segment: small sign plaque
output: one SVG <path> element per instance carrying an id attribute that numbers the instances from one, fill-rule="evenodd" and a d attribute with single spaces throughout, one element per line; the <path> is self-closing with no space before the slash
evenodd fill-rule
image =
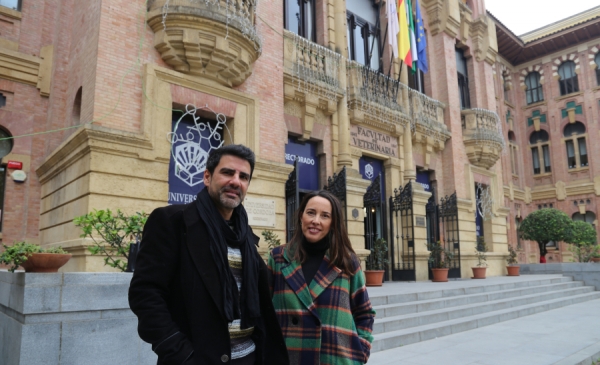
<path id="1" fill-rule="evenodd" d="M 417 216 L 415 217 L 416 221 L 416 226 L 421 227 L 426 227 L 426 221 L 425 217 L 421 216 Z"/>
<path id="2" fill-rule="evenodd" d="M 275 200 L 257 198 L 253 198 L 247 197 L 244 202 L 244 206 L 247 212 L 250 226 L 255 226 L 275 228 L 276 223 Z"/>

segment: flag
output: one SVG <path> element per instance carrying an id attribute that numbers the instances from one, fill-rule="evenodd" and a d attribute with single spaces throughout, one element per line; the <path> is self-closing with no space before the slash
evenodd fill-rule
<path id="1" fill-rule="evenodd" d="M 406 0 L 408 25 L 409 25 L 410 38 L 411 50 L 412 64 L 408 65 L 412 69 L 413 73 L 416 72 L 418 57 L 418 53 L 417 53 L 415 33 L 414 20 L 412 13 L 412 5 L 411 0 Z"/>
<path id="2" fill-rule="evenodd" d="M 412 65 L 412 57 L 410 47 L 410 37 L 407 19 L 406 0 L 398 0 L 398 5 L 397 9 L 399 21 L 398 45 L 399 53 L 399 58 L 404 61 L 404 63 L 408 65 Z"/>
<path id="3" fill-rule="evenodd" d="M 392 48 L 393 57 L 396 58 L 398 57 L 398 44 L 397 40 L 399 30 L 397 9 L 395 0 L 386 2 L 388 19 L 388 27 L 387 25 L 388 33 L 387 37 L 388 41 Z"/>
<path id="4" fill-rule="evenodd" d="M 428 64 L 426 52 L 427 45 L 425 33 L 423 20 L 421 14 L 419 0 L 416 0 L 416 28 L 417 32 L 416 37 L 417 37 L 416 41 L 418 58 L 417 67 L 425 73 L 428 72 Z"/>

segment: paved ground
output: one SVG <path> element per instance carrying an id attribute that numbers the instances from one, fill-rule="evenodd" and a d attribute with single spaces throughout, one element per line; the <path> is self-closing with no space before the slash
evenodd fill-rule
<path id="1" fill-rule="evenodd" d="M 454 364 L 459 365 L 543 365 L 558 364 L 562 365 L 591 364 L 591 357 L 595 360 L 600 358 L 600 300 L 593 300 L 477 329 L 372 354 L 368 364 L 373 365 L 393 364 L 410 365 Z M 482 284 L 474 280 L 461 280 L 447 283 L 389 283 L 380 288 L 369 288 L 369 296 L 385 294 L 427 291 L 437 287 L 448 289 Z M 488 283 L 507 282 L 513 280 L 531 280 L 534 275 L 528 275 L 515 278 L 499 277 L 485 279 Z"/>

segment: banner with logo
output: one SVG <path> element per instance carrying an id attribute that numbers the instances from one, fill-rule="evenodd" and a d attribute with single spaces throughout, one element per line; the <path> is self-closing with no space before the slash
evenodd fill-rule
<path id="1" fill-rule="evenodd" d="M 214 149 L 219 148 L 222 144 L 223 123 L 219 123 L 186 113 L 182 118 L 180 113 L 173 113 L 172 132 L 168 137 L 172 144 L 168 176 L 168 204 L 186 204 L 195 200 L 198 193 L 204 188 L 203 178 L 209 152 Z"/>
<path id="2" fill-rule="evenodd" d="M 359 160 L 359 171 L 363 178 L 372 181 L 380 174 L 382 175 L 381 180 L 382 178 L 382 199 L 386 200 L 385 199 L 385 176 L 383 164 L 383 161 L 372 158 L 366 156 L 362 156 Z"/>
<path id="3" fill-rule="evenodd" d="M 299 185 L 300 190 L 310 191 L 319 190 L 319 168 L 316 144 L 309 142 L 299 142 L 294 138 L 290 137 L 285 147 L 285 160 L 286 164 L 293 165 L 295 160 L 298 159 Z"/>

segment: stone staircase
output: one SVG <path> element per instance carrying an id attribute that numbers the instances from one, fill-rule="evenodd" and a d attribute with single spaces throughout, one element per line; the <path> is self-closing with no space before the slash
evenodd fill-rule
<path id="1" fill-rule="evenodd" d="M 464 282 L 466 284 L 444 287 L 447 283 L 431 283 L 431 290 L 421 287 L 419 291 L 398 293 L 387 293 L 381 290 L 370 293 L 371 301 L 377 313 L 373 332 L 375 339 L 372 345 L 372 352 L 380 351 L 465 331 L 577 303 L 600 298 L 600 291 L 596 291 L 594 286 L 584 286 L 583 282 L 575 281 L 570 277 L 552 275 L 544 278 L 528 279 L 524 277 L 517 281 L 506 283 L 495 282 L 488 280 Z"/>

